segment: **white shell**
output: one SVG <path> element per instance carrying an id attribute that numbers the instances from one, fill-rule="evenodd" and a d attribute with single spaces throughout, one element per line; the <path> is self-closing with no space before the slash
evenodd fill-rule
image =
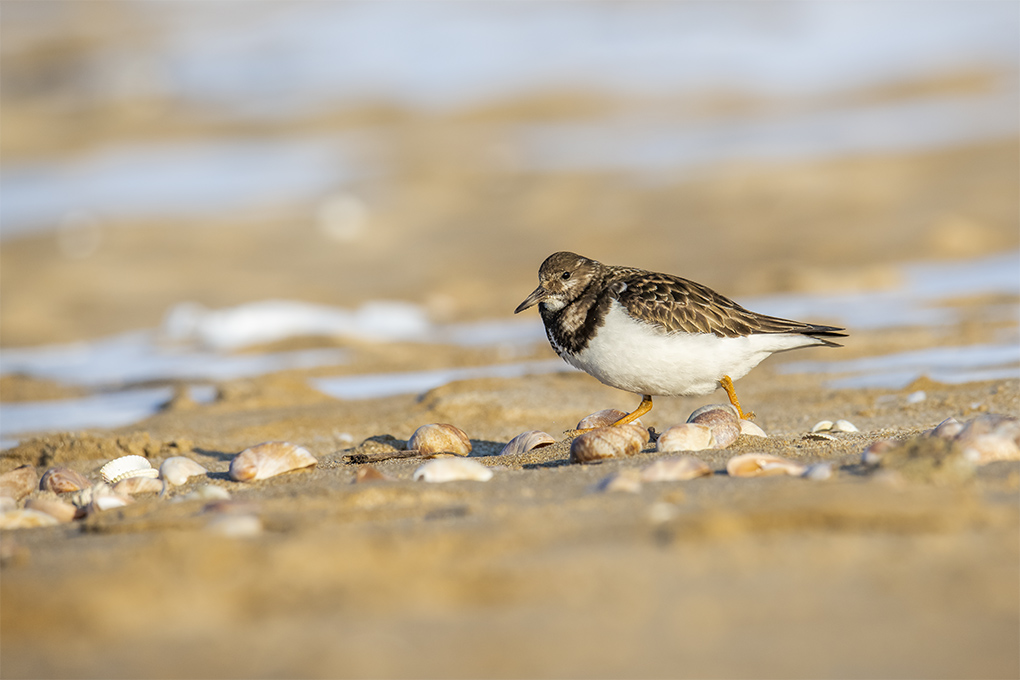
<path id="1" fill-rule="evenodd" d="M 728 404 L 724 405 L 717 404 L 701 407 L 692 413 L 686 422 L 705 425 L 711 428 L 715 442 L 714 448 L 725 448 L 736 441 L 741 432 L 740 419 L 734 407 Z"/>
<path id="2" fill-rule="evenodd" d="M 417 450 L 423 455 L 433 455 L 439 453 L 450 453 L 455 455 L 466 456 L 471 452 L 472 446 L 466 433 L 454 425 L 442 423 L 424 424 L 416 430 L 407 444 L 408 450 Z"/>
<path id="3" fill-rule="evenodd" d="M 158 470 L 154 469 L 147 458 L 137 455 L 128 455 L 112 460 L 102 467 L 100 471 L 103 480 L 108 484 L 112 485 L 124 479 L 132 477 L 158 477 Z"/>
<path id="4" fill-rule="evenodd" d="M 91 486 L 89 480 L 79 473 L 66 467 L 55 467 L 47 470 L 43 475 L 39 484 L 39 489 L 44 490 L 51 491 L 55 493 L 68 493 L 78 491 Z"/>
<path id="5" fill-rule="evenodd" d="M 113 491 L 117 494 L 125 496 L 132 496 L 136 494 L 149 493 L 162 493 L 164 490 L 164 481 L 150 477 L 128 477 L 116 483 L 113 487 Z"/>
<path id="6" fill-rule="evenodd" d="M 183 456 L 175 456 L 165 459 L 159 469 L 159 475 L 170 484 L 176 486 L 185 484 L 190 476 L 204 475 L 209 471 L 198 463 L 191 459 Z"/>
<path id="7" fill-rule="evenodd" d="M 822 462 L 808 465 L 806 469 L 802 474 L 803 477 L 814 481 L 824 481 L 833 477 L 834 473 L 832 463 L 828 462 Z"/>
<path id="8" fill-rule="evenodd" d="M 173 499 L 176 502 L 181 502 L 197 500 L 229 500 L 231 496 L 228 490 L 222 487 L 209 484 L 199 486 L 199 487 L 193 491 Z"/>
<path id="9" fill-rule="evenodd" d="M 835 422 L 832 427 L 832 432 L 844 432 L 848 433 L 853 432 L 859 432 L 859 429 L 852 423 L 844 419 L 840 419 Z"/>
<path id="10" fill-rule="evenodd" d="M 750 420 L 744 419 L 740 419 L 740 429 L 742 435 L 767 438 L 767 433 L 759 426 Z"/>
<path id="11" fill-rule="evenodd" d="M 818 422 L 811 428 L 810 432 L 814 433 L 819 432 L 829 431 L 833 429 L 834 423 L 828 420 L 823 420 Z"/>
<path id="12" fill-rule="evenodd" d="M 964 425 L 962 424 L 953 417 L 948 417 L 936 426 L 930 433 L 933 436 L 951 439 L 958 435 L 964 429 Z"/>
<path id="13" fill-rule="evenodd" d="M 550 435 L 544 432 L 536 430 L 530 430 L 522 433 L 511 439 L 501 451 L 499 455 L 505 455 L 522 454 L 539 447 L 550 445 L 556 443 L 556 440 Z"/>
<path id="14" fill-rule="evenodd" d="M 93 498 L 87 509 L 90 514 L 99 511 L 103 511 L 119 507 L 124 507 L 134 501 L 129 497 L 114 493 L 109 487 L 101 492 L 97 492 L 98 484 L 97 487 L 93 487 Z"/>
<path id="15" fill-rule="evenodd" d="M 785 474 L 795 476 L 802 476 L 807 468 L 803 465 L 790 460 L 769 454 L 759 453 L 750 453 L 733 457 L 727 463 L 727 473 L 734 477 L 749 477 L 779 475 Z"/>
<path id="16" fill-rule="evenodd" d="M 441 458 L 423 464 L 414 471 L 413 476 L 414 481 L 422 481 L 435 483 L 465 480 L 488 482 L 494 475 L 491 469 L 475 461 L 464 458 Z"/>
<path id="17" fill-rule="evenodd" d="M 1003 460 L 1020 460 L 1020 421 L 1012 417 L 995 414 L 987 414 L 975 418 L 964 427 L 955 439 L 963 448 L 964 455 L 967 459 L 979 464 Z"/>
<path id="18" fill-rule="evenodd" d="M 658 452 L 697 451 L 716 448 L 716 442 L 712 429 L 707 425 L 699 423 L 686 423 L 670 427 L 660 434 L 656 446 Z"/>
<path id="19" fill-rule="evenodd" d="M 649 439 L 648 431 L 642 427 L 630 423 L 623 425 L 598 428 L 580 435 L 571 442 L 570 455 L 570 461 L 580 463 L 594 462 L 612 458 L 617 458 L 634 455 L 640 452 L 644 445 Z"/>
<path id="20" fill-rule="evenodd" d="M 317 465 L 317 459 L 304 448 L 287 442 L 266 442 L 244 450 L 232 459 L 229 469 L 229 477 L 236 481 L 246 482 L 264 480 L 280 474 Z"/>
<path id="21" fill-rule="evenodd" d="M 641 479 L 646 482 L 671 481 L 687 481 L 699 477 L 712 475 L 713 471 L 706 463 L 693 456 L 680 456 L 661 459 L 648 466 L 641 471 Z"/>
<path id="22" fill-rule="evenodd" d="M 581 430 L 587 430 L 611 426 L 629 414 L 616 409 L 604 409 L 588 415 L 578 422 L 576 429 Z M 634 419 L 632 423 L 642 427 L 641 419 Z"/>

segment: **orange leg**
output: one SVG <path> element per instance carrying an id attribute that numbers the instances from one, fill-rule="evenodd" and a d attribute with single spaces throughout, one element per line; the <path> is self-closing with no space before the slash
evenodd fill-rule
<path id="1" fill-rule="evenodd" d="M 615 422 L 612 426 L 617 426 L 629 423 L 639 418 L 652 409 L 652 399 L 651 395 L 643 395 L 643 398 L 637 409 Z"/>
<path id="2" fill-rule="evenodd" d="M 742 410 L 734 388 L 733 383 L 729 376 L 724 376 L 720 381 L 720 385 L 726 392 L 730 402 L 736 409 L 740 418 L 743 419 L 751 419 L 756 416 L 753 412 L 748 412 L 746 413 Z"/>

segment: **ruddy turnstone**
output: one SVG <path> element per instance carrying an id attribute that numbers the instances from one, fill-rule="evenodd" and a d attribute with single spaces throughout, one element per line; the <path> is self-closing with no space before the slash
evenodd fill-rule
<path id="1" fill-rule="evenodd" d="M 817 345 L 841 346 L 828 338 L 847 336 L 842 328 L 798 322 L 752 312 L 703 285 L 676 276 L 628 267 L 606 265 L 571 252 L 556 252 L 545 260 L 539 270 L 540 285 L 515 309 L 516 314 L 537 304 L 551 345 L 563 360 L 611 386 L 644 396 L 638 408 L 614 424 L 619 425 L 636 419 L 652 409 L 652 396 L 680 396 L 705 395 L 722 386 L 742 419 L 754 416 L 742 410 L 732 384 L 773 353 Z"/>

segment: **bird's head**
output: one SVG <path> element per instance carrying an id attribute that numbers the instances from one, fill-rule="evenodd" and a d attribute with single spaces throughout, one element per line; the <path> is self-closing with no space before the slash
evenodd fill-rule
<path id="1" fill-rule="evenodd" d="M 515 310 L 515 314 L 541 303 L 547 311 L 558 311 L 581 295 L 596 275 L 600 266 L 598 262 L 570 252 L 557 252 L 547 258 L 539 269 L 539 285 Z"/>

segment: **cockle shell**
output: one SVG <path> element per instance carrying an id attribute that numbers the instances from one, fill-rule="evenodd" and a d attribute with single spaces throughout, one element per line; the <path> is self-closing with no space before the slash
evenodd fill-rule
<path id="1" fill-rule="evenodd" d="M 491 469 L 475 461 L 464 458 L 442 458 L 424 463 L 414 471 L 413 476 L 414 481 L 422 481 L 435 483 L 464 480 L 479 481 L 488 481 L 494 476 Z"/>
<path id="2" fill-rule="evenodd" d="M 40 511 L 52 516 L 62 523 L 70 522 L 81 514 L 78 508 L 71 504 L 55 498 L 31 498 L 26 501 L 25 508 Z"/>
<path id="3" fill-rule="evenodd" d="M 686 481 L 699 477 L 712 475 L 713 471 L 706 463 L 692 456 L 680 456 L 660 459 L 641 470 L 641 479 L 646 482 L 673 481 Z"/>
<path id="4" fill-rule="evenodd" d="M 805 466 L 790 460 L 769 454 L 759 453 L 750 453 L 733 457 L 727 463 L 727 473 L 733 477 L 748 477 L 780 475 L 802 476 L 806 470 Z"/>
<path id="5" fill-rule="evenodd" d="M 767 433 L 762 428 L 752 421 L 745 419 L 740 419 L 740 426 L 741 434 L 751 436 L 767 438 Z"/>
<path id="6" fill-rule="evenodd" d="M 448 453 L 461 456 L 466 456 L 471 452 L 472 446 L 466 433 L 455 426 L 443 423 L 424 424 L 416 430 L 407 444 L 408 450 L 417 450 L 422 455 L 432 455 L 440 453 Z"/>
<path id="7" fill-rule="evenodd" d="M 692 413 L 687 422 L 708 426 L 713 432 L 715 443 L 714 448 L 725 448 L 736 441 L 741 432 L 740 420 L 734 407 L 727 405 L 710 405 L 702 407 Z"/>
<path id="8" fill-rule="evenodd" d="M 174 456 L 164 460 L 159 469 L 159 473 L 160 477 L 170 484 L 176 486 L 185 484 L 191 476 L 206 475 L 208 470 L 198 463 L 191 459 L 183 456 Z"/>
<path id="9" fill-rule="evenodd" d="M 570 457 L 571 462 L 582 463 L 595 462 L 612 458 L 617 458 L 634 455 L 640 452 L 644 445 L 649 439 L 648 431 L 642 427 L 630 423 L 623 425 L 598 428 L 580 435 L 571 442 Z"/>
<path id="10" fill-rule="evenodd" d="M 604 409 L 588 415 L 581 419 L 578 423 L 576 429 L 581 430 L 587 430 L 610 426 L 618 421 L 628 415 L 628 413 L 615 409 Z M 630 421 L 639 426 L 642 425 L 640 419 Z"/>
<path id="11" fill-rule="evenodd" d="M 0 496 L 6 496 L 12 498 L 17 501 L 32 492 L 37 487 L 38 481 L 38 477 L 34 467 L 30 465 L 23 465 L 0 476 Z"/>
<path id="12" fill-rule="evenodd" d="M 103 480 L 108 484 L 112 485 L 124 479 L 132 477 L 149 477 L 154 478 L 158 477 L 158 470 L 152 468 L 148 459 L 143 456 L 135 455 L 128 455 L 112 460 L 102 467 L 100 471 Z"/>
<path id="13" fill-rule="evenodd" d="M 244 450 L 232 459 L 229 468 L 229 477 L 236 481 L 246 482 L 264 480 L 280 474 L 317 465 L 317 459 L 306 449 L 288 442 L 266 442 Z"/>
<path id="14" fill-rule="evenodd" d="M 65 467 L 55 467 L 47 470 L 43 475 L 40 481 L 39 489 L 51 491 L 57 493 L 66 493 L 78 491 L 91 486 L 91 482 L 81 474 L 75 471 Z"/>
<path id="15" fill-rule="evenodd" d="M 165 489 L 165 480 L 162 480 L 150 477 L 128 477 L 120 481 L 113 485 L 113 490 L 116 494 L 124 496 L 132 496 L 136 494 L 151 493 L 162 493 Z"/>
<path id="16" fill-rule="evenodd" d="M 716 441 L 712 429 L 707 425 L 699 423 L 686 423 L 670 427 L 660 434 L 656 446 L 658 452 L 692 451 L 697 451 L 716 448 Z"/>
<path id="17" fill-rule="evenodd" d="M 557 442 L 552 436 L 544 432 L 536 430 L 530 430 L 522 433 L 511 439 L 501 451 L 499 455 L 504 455 L 523 454 L 533 449 L 553 444 Z"/>

